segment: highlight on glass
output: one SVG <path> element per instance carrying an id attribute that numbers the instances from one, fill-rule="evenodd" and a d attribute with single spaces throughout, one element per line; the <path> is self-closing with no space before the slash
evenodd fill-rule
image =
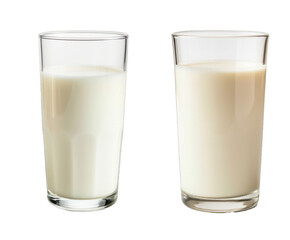
<path id="1" fill-rule="evenodd" d="M 258 203 L 259 195 L 263 125 L 266 66 L 266 58 L 268 34 L 260 32 L 244 31 L 185 31 L 172 33 L 175 67 L 176 94 L 177 108 L 179 152 L 181 191 L 184 204 L 193 209 L 211 212 L 233 212 L 245 210 L 255 207 Z"/>
<path id="2" fill-rule="evenodd" d="M 126 77 L 127 45 L 128 35 L 124 33 L 100 31 L 62 31 L 58 32 L 48 32 L 39 34 L 40 46 L 40 63 L 43 131 L 46 167 L 47 193 L 48 200 L 55 205 L 64 209 L 75 211 L 86 211 L 102 209 L 111 206 L 117 199 L 121 145 L 123 129 L 124 109 Z"/>

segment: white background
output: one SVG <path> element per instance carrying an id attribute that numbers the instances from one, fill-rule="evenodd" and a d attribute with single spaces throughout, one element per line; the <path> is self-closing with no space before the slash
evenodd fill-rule
<path id="1" fill-rule="evenodd" d="M 1 222 L 0 239 L 171 239 L 289 239 L 290 160 L 289 124 L 290 119 L 289 110 L 290 97 L 289 90 L 290 17 L 287 1 L 245 0 L 234 1 L 230 0 L 188 0 L 163 1 L 159 0 L 133 1 L 126 0 L 80 1 L 68 0 L 30 1 L 2 1 L 0 8 L 1 37 L 0 42 L 0 66 L 1 70 L 0 89 L 0 217 Z M 260 201 L 256 208 L 245 212 L 226 214 L 205 213 L 192 210 L 184 206 L 180 198 L 174 81 L 171 33 L 175 31 L 197 29 L 255 30 L 268 32 L 270 36 L 268 56 L 263 151 Z M 106 210 L 86 213 L 77 213 L 61 210 L 48 203 L 46 196 L 45 172 L 41 122 L 38 33 L 51 30 L 73 30 L 110 30 L 127 32 L 129 36 L 129 51 L 126 108 L 119 191 L 119 198 L 116 204 Z"/>

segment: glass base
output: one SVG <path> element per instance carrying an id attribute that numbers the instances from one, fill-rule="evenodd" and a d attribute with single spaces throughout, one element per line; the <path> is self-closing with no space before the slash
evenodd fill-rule
<path id="1" fill-rule="evenodd" d="M 230 198 L 204 198 L 197 196 L 188 195 L 187 193 L 183 192 L 182 193 L 182 200 L 185 205 L 190 208 L 200 211 L 216 213 L 220 213 L 237 212 L 243 211 L 256 207 L 259 199 L 259 192 L 258 190 L 248 195 Z"/>
<path id="2" fill-rule="evenodd" d="M 103 198 L 91 199 L 71 199 L 60 197 L 48 191 L 47 196 L 49 202 L 53 204 L 53 205 L 65 210 L 73 211 L 77 211 L 81 212 L 86 211 L 91 211 L 100 210 L 111 206 L 116 202 L 117 198 L 117 192 L 116 192 L 109 196 Z"/>

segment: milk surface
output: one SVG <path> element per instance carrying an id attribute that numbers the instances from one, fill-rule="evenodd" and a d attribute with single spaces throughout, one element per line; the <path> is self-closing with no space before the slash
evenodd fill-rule
<path id="1" fill-rule="evenodd" d="M 190 65 L 180 65 L 175 67 L 178 123 L 180 170 L 182 191 L 189 195 L 200 197 L 217 198 L 236 197 L 249 194 L 259 189 L 262 137 L 265 81 L 266 69 L 264 65 L 247 62 L 210 62 Z"/>
<path id="2" fill-rule="evenodd" d="M 47 186 L 49 191 L 61 197 L 76 199 L 90 199 L 104 197 L 112 194 L 117 191 L 119 167 L 119 161 L 123 127 L 125 88 L 126 73 L 120 70 L 99 67 L 81 66 L 74 67 L 57 67 L 44 69 L 41 78 L 42 91 L 43 127 L 45 150 L 47 181 Z"/>

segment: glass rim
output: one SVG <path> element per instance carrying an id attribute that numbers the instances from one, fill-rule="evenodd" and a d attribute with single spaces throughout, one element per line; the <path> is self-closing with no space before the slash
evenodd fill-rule
<path id="1" fill-rule="evenodd" d="M 257 31 L 239 30 L 190 30 L 186 31 L 182 31 L 174 32 L 172 35 L 173 38 L 182 37 L 205 38 L 237 38 L 256 37 L 269 37 L 269 34 L 264 32 Z"/>
<path id="2" fill-rule="evenodd" d="M 122 32 L 112 31 L 108 31 L 88 30 L 66 30 L 62 31 L 49 31 L 40 33 L 39 36 L 40 39 L 53 40 L 75 41 L 97 41 L 116 40 L 126 39 L 128 38 L 128 34 Z"/>

